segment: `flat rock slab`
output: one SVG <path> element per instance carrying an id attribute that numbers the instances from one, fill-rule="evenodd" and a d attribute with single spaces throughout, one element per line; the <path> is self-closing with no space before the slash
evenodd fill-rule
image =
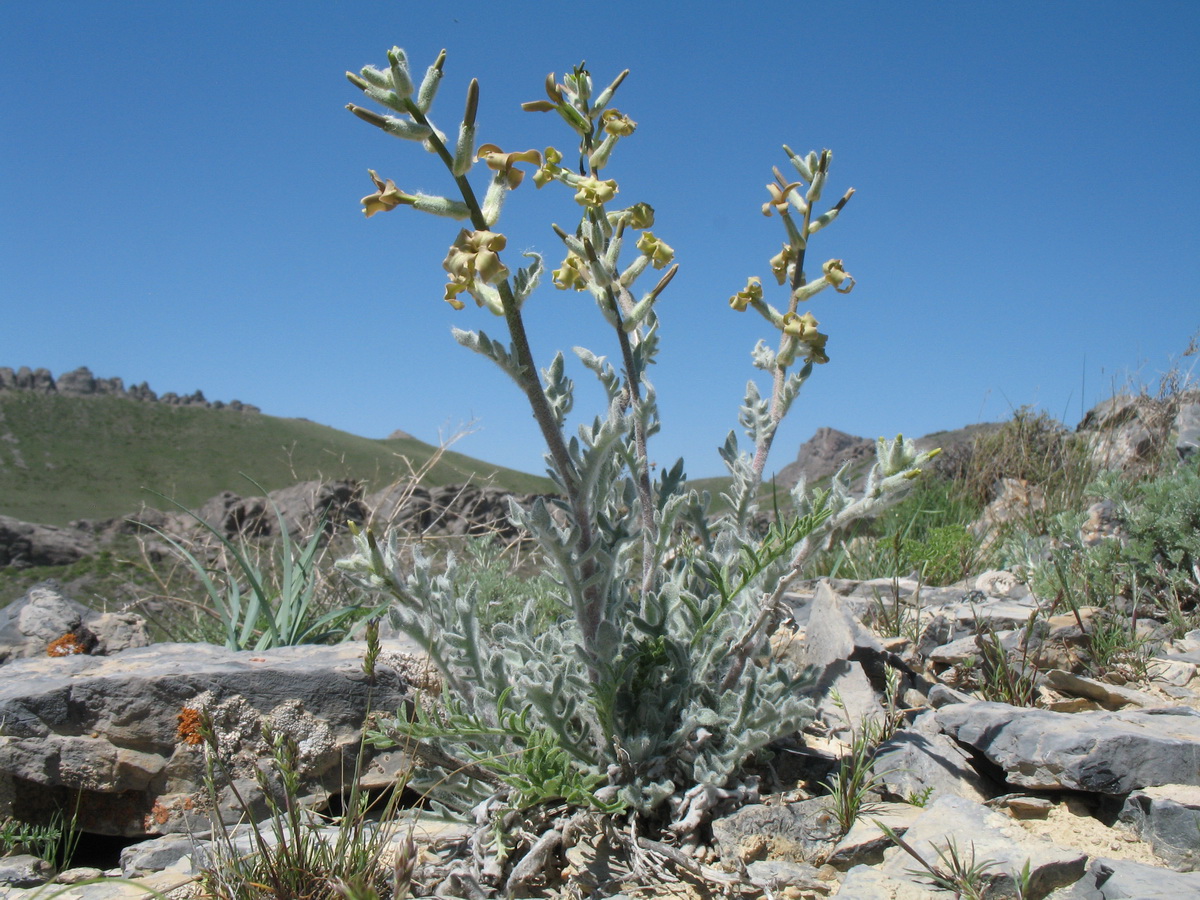
<path id="1" fill-rule="evenodd" d="M 986 886 L 985 896 L 1006 897 L 1015 895 L 1015 876 L 1028 863 L 1031 874 L 1032 897 L 1043 897 L 1053 890 L 1073 884 L 1083 877 L 1086 871 L 1087 855 L 1080 851 L 1059 846 L 1046 839 L 1032 835 L 1011 819 L 978 803 L 958 797 L 943 797 L 926 808 L 909 829 L 903 839 L 927 862 L 936 866 L 940 864 L 939 850 L 947 854 L 952 846 L 957 848 L 960 858 L 992 861 L 979 880 Z M 919 862 L 903 850 L 896 850 L 881 867 L 882 873 L 898 881 L 925 882 L 923 876 L 912 874 Z"/>
<path id="2" fill-rule="evenodd" d="M 373 688 L 362 671 L 365 643 L 349 642 L 333 646 L 295 646 L 260 652 L 237 652 L 206 644 L 158 644 L 102 657 L 80 655 L 19 660 L 4 666 L 0 692 L 0 815 L 62 801 L 81 791 L 80 826 L 90 832 L 120 835 L 163 834 L 197 828 L 207 821 L 203 755 L 196 727 L 200 712 L 209 714 L 220 741 L 221 752 L 239 789 L 253 788 L 258 761 L 271 755 L 262 728 L 293 735 L 298 747 L 301 779 L 321 798 L 321 791 L 340 790 L 358 752 L 361 726 L 368 707 L 392 712 L 408 701 L 419 668 L 407 644 L 385 642 Z M 222 805 L 222 818 L 236 817 L 240 810 Z"/>
<path id="3" fill-rule="evenodd" d="M 1051 894 L 1051 900 L 1200 900 L 1200 874 L 1175 872 L 1168 869 L 1127 860 L 1096 858 L 1089 863 L 1087 876 L 1073 886 Z"/>
<path id="4" fill-rule="evenodd" d="M 1015 707 L 1002 703 L 976 702 L 956 704 L 939 709 L 936 714 L 939 727 L 962 743 L 971 746 L 1005 771 L 1008 782 L 1022 787 L 1045 790 L 1071 789 L 1111 795 L 1123 795 L 1140 788 L 1171 783 L 1200 785 L 1200 713 L 1185 707 L 1153 710 L 1066 713 Z"/>

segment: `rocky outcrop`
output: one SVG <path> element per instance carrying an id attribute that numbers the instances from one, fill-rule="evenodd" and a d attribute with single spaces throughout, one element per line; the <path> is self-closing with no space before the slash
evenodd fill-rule
<path id="1" fill-rule="evenodd" d="M 304 793 L 314 805 L 340 790 L 360 748 L 361 729 L 368 707 L 395 710 L 408 702 L 413 686 L 426 676 L 409 643 L 387 641 L 371 686 L 362 668 L 366 645 L 354 641 L 334 646 L 298 646 L 258 652 L 236 652 L 205 644 L 160 644 L 128 650 L 106 657 L 82 655 L 31 658 L 6 664 L 0 686 L 0 816 L 49 807 L 65 793 L 81 795 L 79 828 L 97 834 L 136 836 L 202 830 L 208 820 L 204 757 L 199 729 L 202 715 L 210 718 L 233 779 L 223 781 L 218 813 L 230 824 L 245 812 L 233 789 L 262 815 L 261 793 L 254 774 L 260 759 L 271 756 L 267 730 L 290 736 L 297 742 Z"/>
<path id="2" fill-rule="evenodd" d="M 56 380 L 46 368 L 31 369 L 23 366 L 16 370 L 8 367 L 0 367 L 0 392 L 8 390 L 23 390 L 70 397 L 115 396 L 146 402 L 158 402 L 170 405 L 193 406 L 217 409 L 227 408 L 250 413 L 260 412 L 259 408 L 235 399 L 227 403 L 220 401 L 208 401 L 200 389 L 189 395 L 181 395 L 171 392 L 158 396 L 145 381 L 127 388 L 121 377 L 97 378 L 86 366 L 61 374 Z"/>
<path id="3" fill-rule="evenodd" d="M 0 566 L 11 566 L 19 568 L 34 566 L 57 566 L 68 565 L 96 552 L 97 542 L 89 527 L 67 528 L 29 523 L 5 516 L 0 516 Z"/>

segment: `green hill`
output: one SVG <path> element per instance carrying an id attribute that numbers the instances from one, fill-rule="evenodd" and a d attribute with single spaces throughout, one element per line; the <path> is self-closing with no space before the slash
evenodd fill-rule
<path id="1" fill-rule="evenodd" d="M 244 473 L 270 491 L 310 479 L 357 478 L 371 490 L 381 488 L 421 467 L 438 449 L 413 438 L 367 439 L 305 420 L 279 418 L 256 413 L 140 401 L 114 396 L 71 397 L 21 390 L 0 392 L 0 514 L 43 524 L 65 524 L 72 519 L 103 519 L 129 514 L 144 505 L 162 503 L 147 490 L 159 491 L 192 508 L 225 489 L 244 495 L 253 490 L 239 473 Z M 423 481 L 428 486 L 469 481 L 488 482 L 518 492 L 551 491 L 548 479 L 497 467 L 448 450 Z"/>

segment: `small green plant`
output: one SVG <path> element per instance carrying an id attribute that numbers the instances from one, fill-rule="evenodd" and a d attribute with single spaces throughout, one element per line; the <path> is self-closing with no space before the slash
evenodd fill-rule
<path id="1" fill-rule="evenodd" d="M 216 539 L 223 554 L 216 565 L 204 562 L 179 539 L 151 526 L 145 526 L 161 537 L 191 568 L 209 600 L 208 612 L 220 620 L 224 645 L 231 650 L 260 650 L 305 643 L 328 643 L 343 639 L 353 625 L 372 613 L 357 604 L 320 612 L 318 598 L 323 579 L 317 556 L 323 545 L 325 519 L 320 518 L 306 544 L 294 544 L 281 511 L 272 505 L 278 524 L 278 546 L 270 566 L 263 566 L 245 534 L 234 541 L 191 510 L 160 494 L 162 498 L 179 508 Z"/>
<path id="2" fill-rule="evenodd" d="M 1004 646 L 992 623 L 975 616 L 976 643 L 981 655 L 978 691 L 984 700 L 1007 703 L 1014 706 L 1031 707 L 1038 705 L 1038 677 L 1040 672 L 1033 646 L 1039 617 L 1035 610 L 1030 616 L 1024 629 L 1019 651 L 1011 652 Z"/>
<path id="3" fill-rule="evenodd" d="M 537 558 L 523 561 L 518 558 L 519 546 L 512 544 L 506 546 L 494 537 L 473 537 L 464 546 L 459 564 L 454 571 L 455 589 L 463 594 L 473 588 L 479 607 L 478 615 L 481 628 L 489 633 L 497 623 L 511 622 L 530 607 L 536 610 L 535 627 L 547 627 L 556 619 L 569 612 L 556 595 L 554 583 L 545 572 L 540 570 Z"/>
<path id="4" fill-rule="evenodd" d="M 836 820 L 842 834 L 848 833 L 860 816 L 877 808 L 878 804 L 877 796 L 881 782 L 882 774 L 873 772 L 873 761 L 879 744 L 883 737 L 883 728 L 873 720 L 867 720 L 861 727 L 852 729 L 850 749 L 841 759 L 838 770 L 827 785 L 829 792 L 828 808 Z"/>
<path id="5" fill-rule="evenodd" d="M 929 585 L 940 586 L 952 584 L 966 577 L 978 568 L 980 541 L 967 528 L 959 524 L 931 528 L 924 540 L 910 539 L 904 542 L 903 554 L 914 563 L 920 574 L 921 581 Z"/>
<path id="6" fill-rule="evenodd" d="M 1033 566 L 1030 577 L 1034 590 L 1075 613 L 1087 642 L 1091 668 L 1098 676 L 1117 669 L 1135 677 L 1144 676 L 1147 657 L 1153 649 L 1139 632 L 1139 620 L 1148 619 L 1168 623 L 1177 635 L 1195 627 L 1200 599 L 1200 474 L 1185 466 L 1140 481 L 1109 473 L 1093 482 L 1087 489 L 1087 497 L 1112 500 L 1113 516 L 1121 531 L 1086 546 L 1080 536 L 1083 514 L 1061 514 L 1050 522 L 1051 548 L 1048 559 Z M 1101 612 L 1086 626 L 1080 611 L 1085 607 L 1097 607 Z"/>
<path id="7" fill-rule="evenodd" d="M 530 112 L 554 112 L 579 148 L 507 151 L 475 140 L 480 87 L 472 80 L 457 134 L 448 137 L 429 118 L 446 59 L 444 53 L 416 80 L 403 50 L 392 48 L 385 68 L 368 67 L 346 77 L 384 113 L 351 104 L 350 112 L 389 135 L 417 142 L 446 165 L 454 197 L 412 193 L 370 170 L 375 191 L 362 200 L 367 217 L 403 206 L 464 222 L 442 265 L 449 277 L 443 299 L 458 311 L 470 300 L 502 322 L 505 340 L 474 330 L 453 330 L 456 341 L 494 363 L 524 393 L 547 448 L 546 459 L 559 495 L 510 512 L 540 547 L 562 615 L 549 622 L 531 605 L 486 630 L 480 622 L 480 584 L 457 574 L 461 561 L 452 553 L 441 567 L 414 547 L 409 565 L 395 538 L 366 530 L 356 535 L 354 555 L 338 564 L 367 591 L 391 601 L 390 620 L 425 649 L 442 674 L 447 693 L 442 704 L 413 719 L 405 713 L 379 723 L 378 741 L 419 740 L 418 755 L 437 768 L 481 776 L 460 779 L 445 802 L 465 811 L 507 786 L 508 805 L 584 808 L 627 814 L 630 828 L 670 829 L 678 841 L 691 842 L 718 803 L 736 803 L 754 793 L 742 779 L 742 766 L 759 749 L 798 730 L 814 711 L 800 693 L 806 677 L 770 652 L 770 638 L 785 616 L 784 593 L 831 534 L 899 499 L 934 453 L 919 453 L 910 440 L 880 441 L 863 497 L 855 500 L 842 478 L 823 491 L 793 490 L 790 510 L 764 530 L 757 519 L 767 458 L 780 424 L 815 368 L 828 362 L 826 339 L 812 313 L 798 310 L 827 288 L 848 294 L 854 282 L 839 259 L 827 259 L 810 279 L 807 254 L 813 237 L 839 217 L 854 190 L 822 212 L 817 209 L 828 182 L 832 153 L 784 151 L 793 175 L 775 171 L 762 212 L 783 224 L 783 247 L 767 264 L 783 298 L 781 310 L 767 300 L 762 278 L 753 275 L 728 301 L 734 311 L 756 310 L 779 337 L 774 347 L 759 341 L 752 362 L 771 382 L 765 393 L 751 380 L 738 418 L 753 446 L 745 452 L 732 431 L 719 451 L 731 475 L 721 514 L 711 514 L 711 498 L 687 488 L 683 460 L 655 472 L 647 446 L 662 424 L 651 374 L 664 334 L 657 306 L 677 270 L 673 249 L 653 231 L 654 211 L 645 201 L 618 206 L 619 182 L 608 176 L 615 149 L 635 134 L 636 122 L 611 104 L 627 73 L 598 90 L 583 65 L 545 83 L 545 98 L 523 105 Z M 606 398 L 605 411 L 573 432 L 574 385 L 562 352 L 538 366 L 524 318 L 547 267 L 540 254 L 527 250 L 524 268 L 510 268 L 509 237 L 496 230 L 503 206 L 529 173 L 536 187 L 570 191 L 581 213 L 577 224 L 551 227 L 566 256 L 549 274 L 557 289 L 590 295 L 598 308 L 613 360 L 576 346 L 578 364 L 598 380 Z M 509 878 L 521 884 L 553 838 L 533 838 Z M 663 273 L 647 291 L 635 286 L 651 269 Z M 482 191 L 470 178 L 481 162 L 489 175 Z"/>
<path id="8" fill-rule="evenodd" d="M 77 847 L 80 834 L 75 826 L 77 809 L 69 817 L 60 810 L 56 810 L 46 824 L 31 824 L 12 817 L 0 819 L 0 857 L 20 853 L 27 853 L 50 862 L 60 869 L 68 867 Z"/>
<path id="9" fill-rule="evenodd" d="M 926 807 L 934 789 L 933 785 L 929 785 L 919 791 L 911 791 L 906 798 L 906 802 L 910 805 L 920 808 Z"/>

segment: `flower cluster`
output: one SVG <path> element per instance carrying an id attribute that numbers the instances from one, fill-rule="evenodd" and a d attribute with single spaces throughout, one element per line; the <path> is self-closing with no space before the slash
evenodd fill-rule
<path id="1" fill-rule="evenodd" d="M 810 311 L 799 315 L 797 307 L 828 287 L 842 294 L 851 292 L 855 281 L 845 270 L 841 259 L 830 259 L 822 265 L 822 275 L 811 281 L 807 280 L 803 267 L 809 237 L 834 220 L 854 192 L 851 188 L 832 209 L 815 219 L 811 215 L 812 204 L 820 199 L 833 153 L 826 149 L 819 155 L 813 152 L 802 158 L 785 146 L 785 150 L 801 178 L 790 182 L 775 168 L 775 182 L 766 185 L 770 199 L 761 207 L 764 216 L 778 215 L 783 222 L 788 238 L 778 253 L 769 260 L 769 266 L 777 284 L 790 286 L 788 309 L 782 312 L 764 300 L 760 278 L 751 277 L 744 288 L 729 299 L 730 307 L 740 312 L 752 307 L 782 333 L 780 348 L 773 362 L 785 369 L 803 348 L 805 363 L 823 364 L 830 360 L 824 349 L 829 336 L 816 330 L 819 323 Z M 806 182 L 809 188 L 802 196 L 800 191 Z"/>

